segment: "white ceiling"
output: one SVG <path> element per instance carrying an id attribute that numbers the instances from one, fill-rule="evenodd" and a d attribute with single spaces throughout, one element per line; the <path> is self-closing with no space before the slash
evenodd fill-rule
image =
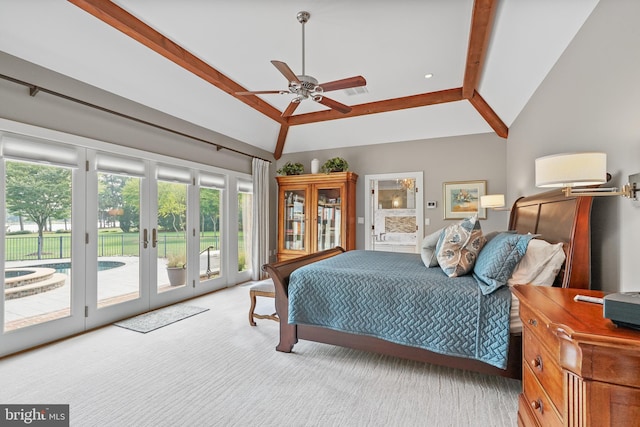
<path id="1" fill-rule="evenodd" d="M 302 51 L 301 26 L 295 17 L 298 11 L 307 10 L 312 15 L 306 26 L 306 72 L 323 82 L 359 75 L 366 77 L 368 93 L 349 96 L 343 91 L 330 92 L 330 98 L 352 105 L 460 87 L 464 74 L 473 0 L 210 0 L 118 0 L 114 2 L 248 90 L 286 89 L 287 81 L 269 61 L 275 59 L 286 62 L 296 74 L 301 74 Z M 70 3 L 62 0 L 0 0 L 0 50 L 137 102 L 271 152 L 275 150 L 280 124 L 204 81 Z M 596 5 L 599 0 L 502 0 L 499 4 L 478 92 L 509 127 Z M 491 132 L 491 128 L 467 101 L 422 107 L 290 127 L 283 153 Z M 281 111 L 285 109 L 292 95 L 263 95 L 263 99 Z M 325 106 L 305 100 L 295 114 L 324 110 Z M 434 73 L 434 78 L 424 79 L 424 73 Z"/>

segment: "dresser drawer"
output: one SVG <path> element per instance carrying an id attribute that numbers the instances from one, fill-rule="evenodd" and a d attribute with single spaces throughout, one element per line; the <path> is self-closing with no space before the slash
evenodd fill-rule
<path id="1" fill-rule="evenodd" d="M 549 330 L 546 323 L 536 314 L 525 305 L 521 303 L 520 308 L 520 315 L 523 325 L 528 330 L 523 332 L 526 336 L 528 331 L 533 334 L 547 349 L 550 353 L 550 356 L 555 360 L 559 360 L 560 354 L 560 344 L 559 339 L 555 336 L 553 332 Z"/>
<path id="2" fill-rule="evenodd" d="M 542 426 L 546 426 L 550 427 L 563 425 L 559 414 L 556 410 L 551 401 L 536 378 L 530 367 L 525 363 L 523 366 L 523 385 L 524 403 L 522 399 L 519 403 L 529 405 L 530 412 L 534 415 L 538 424 Z"/>
<path id="3" fill-rule="evenodd" d="M 562 410 L 563 406 L 563 392 L 562 371 L 556 361 L 549 352 L 532 333 L 525 333 L 523 339 L 523 356 L 524 362 L 530 369 L 546 392 L 558 411 Z"/>

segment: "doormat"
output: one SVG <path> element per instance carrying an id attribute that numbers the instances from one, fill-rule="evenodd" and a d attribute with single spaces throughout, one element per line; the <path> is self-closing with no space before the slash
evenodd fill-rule
<path id="1" fill-rule="evenodd" d="M 179 321 L 209 310 L 208 308 L 203 308 L 185 305 L 174 305 L 159 309 L 114 323 L 113 325 L 128 329 L 142 333 L 147 333 Z"/>

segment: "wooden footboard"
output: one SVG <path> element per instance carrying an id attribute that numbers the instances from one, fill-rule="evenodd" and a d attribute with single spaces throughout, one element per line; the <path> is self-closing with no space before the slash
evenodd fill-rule
<path id="1" fill-rule="evenodd" d="M 463 369 L 488 374 L 517 378 L 521 378 L 521 335 L 512 335 L 510 342 L 507 368 L 504 370 L 476 360 L 444 355 L 423 349 L 397 344 L 373 337 L 357 335 L 314 326 L 288 324 L 288 287 L 290 274 L 296 269 L 316 261 L 334 256 L 344 252 L 341 247 L 336 248 L 289 260 L 271 264 L 267 264 L 263 267 L 273 279 L 275 285 L 276 299 L 276 310 L 280 319 L 280 341 L 275 350 L 290 353 L 299 339 L 335 345 L 428 363 L 459 369 Z"/>
<path id="2" fill-rule="evenodd" d="M 288 323 L 288 287 L 290 274 L 296 269 L 311 263 L 337 255 L 346 251 L 340 247 L 331 249 L 292 259 L 271 264 L 267 264 L 263 267 L 274 281 L 276 297 L 275 304 L 277 313 L 280 320 L 280 341 L 275 350 L 283 352 L 291 352 L 293 347 L 298 342 L 297 330 L 297 326 Z"/>

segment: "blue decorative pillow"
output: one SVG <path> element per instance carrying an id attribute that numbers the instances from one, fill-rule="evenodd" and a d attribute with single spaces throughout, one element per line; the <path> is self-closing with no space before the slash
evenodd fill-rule
<path id="1" fill-rule="evenodd" d="M 477 281 L 481 291 L 485 295 L 490 294 L 507 283 L 519 261 L 521 260 L 525 253 L 529 242 L 534 236 L 530 234 L 525 235 L 508 233 L 500 233 L 486 244 L 479 254 L 476 261 L 473 274 Z"/>

